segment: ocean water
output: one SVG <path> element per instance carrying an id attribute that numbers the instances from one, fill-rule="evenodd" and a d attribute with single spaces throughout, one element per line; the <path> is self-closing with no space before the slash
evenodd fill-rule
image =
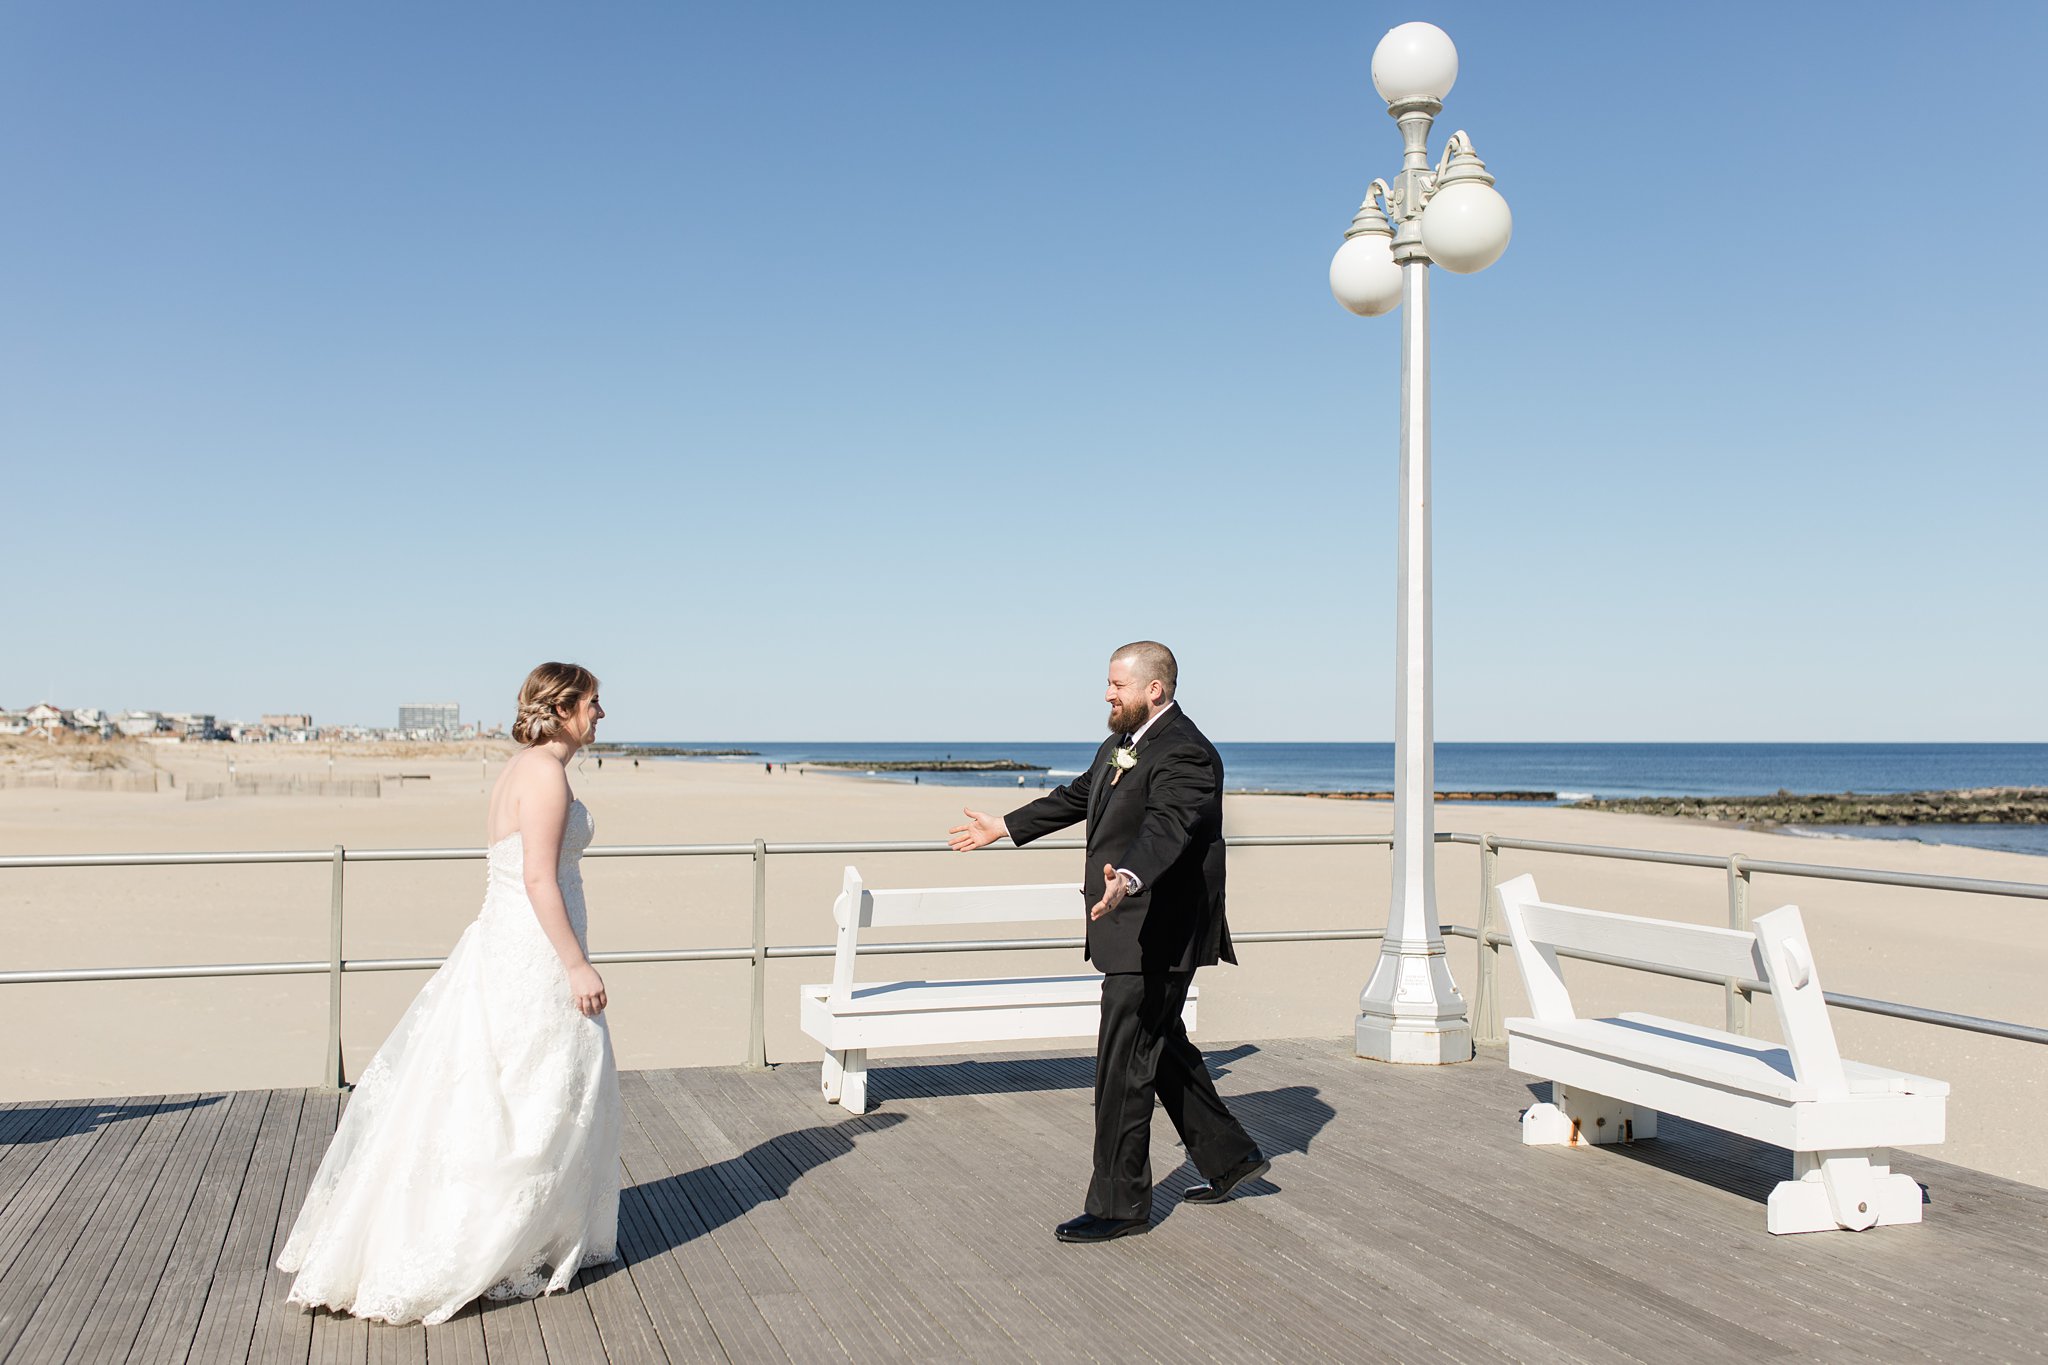
<path id="1" fill-rule="evenodd" d="M 1587 797 L 1768 795 L 1774 793 L 1897 792 L 1999 786 L 2048 786 L 2048 744 L 1766 744 L 1438 743 L 1435 786 L 1442 791 L 1548 792 L 1562 803 Z M 708 761 L 796 766 L 815 761 L 911 761 L 923 759 L 1009 759 L 1037 766 L 1030 773 L 923 773 L 917 782 L 944 785 L 1051 787 L 1077 774 L 1093 755 L 1096 743 L 934 742 L 821 743 L 744 741 L 671 741 L 685 748 L 751 748 L 759 756 Z M 1394 757 L 1391 743 L 1218 743 L 1230 791 L 1387 791 L 1394 785 Z M 1964 844 L 2048 855 L 2048 826 L 2028 825 L 1881 826 L 1815 832 Z M 912 782 L 912 774 L 876 773 L 877 780 Z"/>

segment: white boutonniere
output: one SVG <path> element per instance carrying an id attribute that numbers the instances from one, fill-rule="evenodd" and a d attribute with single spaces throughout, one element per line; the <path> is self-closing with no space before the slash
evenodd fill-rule
<path id="1" fill-rule="evenodd" d="M 1137 758 L 1134 748 L 1125 747 L 1114 750 L 1112 758 L 1113 770 L 1111 781 L 1113 787 L 1124 772 L 1136 766 Z"/>

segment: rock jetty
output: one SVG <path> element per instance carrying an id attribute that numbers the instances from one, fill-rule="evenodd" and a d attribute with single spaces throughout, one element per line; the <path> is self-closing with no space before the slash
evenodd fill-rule
<path id="1" fill-rule="evenodd" d="M 1587 800 L 1574 803 L 1572 808 L 1773 825 L 2048 824 L 2048 787 L 2028 787 L 1875 794 L 1796 794 L 1784 791 L 1767 796 L 1695 797 L 1649 797 Z"/>
<path id="2" fill-rule="evenodd" d="M 1529 803 L 1549 803 L 1558 800 L 1555 792 L 1529 791 L 1438 791 L 1433 795 L 1436 802 Z M 1395 795 L 1392 791 L 1293 791 L 1248 790 L 1231 794 L 1256 795 L 1294 795 L 1336 800 L 1391 801 Z"/>
<path id="3" fill-rule="evenodd" d="M 865 772 L 919 773 L 928 772 L 1036 772 L 1047 771 L 1041 766 L 1008 759 L 973 760 L 935 759 L 931 760 L 901 760 L 881 761 L 835 760 L 820 761 L 806 760 L 803 766 L 810 768 L 847 770 Z"/>

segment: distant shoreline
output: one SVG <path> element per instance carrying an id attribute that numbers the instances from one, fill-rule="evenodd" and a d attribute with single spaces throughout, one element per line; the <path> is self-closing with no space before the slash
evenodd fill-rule
<path id="1" fill-rule="evenodd" d="M 809 768 L 861 772 L 902 772 L 906 773 L 947 772 L 977 773 L 982 772 L 1046 772 L 1045 767 L 1009 759 L 981 760 L 896 760 L 876 761 L 854 760 L 806 760 L 802 766 Z"/>
<path id="2" fill-rule="evenodd" d="M 615 755 L 637 757 L 670 757 L 693 758 L 737 757 L 760 757 L 759 751 L 745 748 L 692 748 L 659 744 L 640 744 L 628 742 L 600 742 L 588 746 L 586 752 L 592 755 Z"/>
<path id="3" fill-rule="evenodd" d="M 1573 809 L 1663 816 L 1765 825 L 1834 826 L 1947 824 L 2048 824 L 2048 786 L 1877 794 L 1797 794 L 1782 792 L 1769 796 L 1604 798 L 1574 802 Z"/>
<path id="4" fill-rule="evenodd" d="M 1433 800 L 1440 802 L 1517 803 L 1555 803 L 1559 800 L 1557 792 L 1509 790 L 1505 791 L 1436 791 Z M 1367 801 L 1392 801 L 1396 794 L 1390 791 L 1331 791 L 1317 790 L 1231 789 L 1227 795 L 1297 796 L 1334 800 Z"/>

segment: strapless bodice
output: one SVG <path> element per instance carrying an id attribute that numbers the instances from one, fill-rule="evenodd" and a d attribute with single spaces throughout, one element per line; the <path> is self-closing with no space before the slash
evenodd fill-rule
<path id="1" fill-rule="evenodd" d="M 509 933 L 508 942 L 522 944 L 533 956 L 539 970 L 560 972 L 554 955 L 536 921 L 524 883 L 523 837 L 516 831 L 490 847 L 487 853 L 488 873 L 486 893 L 479 919 L 487 925 L 495 924 Z M 571 800 L 557 861 L 556 880 L 570 924 L 580 942 L 586 939 L 588 921 L 579 860 L 594 838 L 594 824 L 589 811 L 579 800 Z"/>
<path id="2" fill-rule="evenodd" d="M 579 800 L 571 800 L 558 854 L 558 878 L 580 877 L 580 857 L 594 839 L 594 822 L 587 807 Z M 516 830 L 490 847 L 486 855 L 492 881 L 507 880 L 515 884 L 522 884 L 524 847 L 521 834 Z"/>

